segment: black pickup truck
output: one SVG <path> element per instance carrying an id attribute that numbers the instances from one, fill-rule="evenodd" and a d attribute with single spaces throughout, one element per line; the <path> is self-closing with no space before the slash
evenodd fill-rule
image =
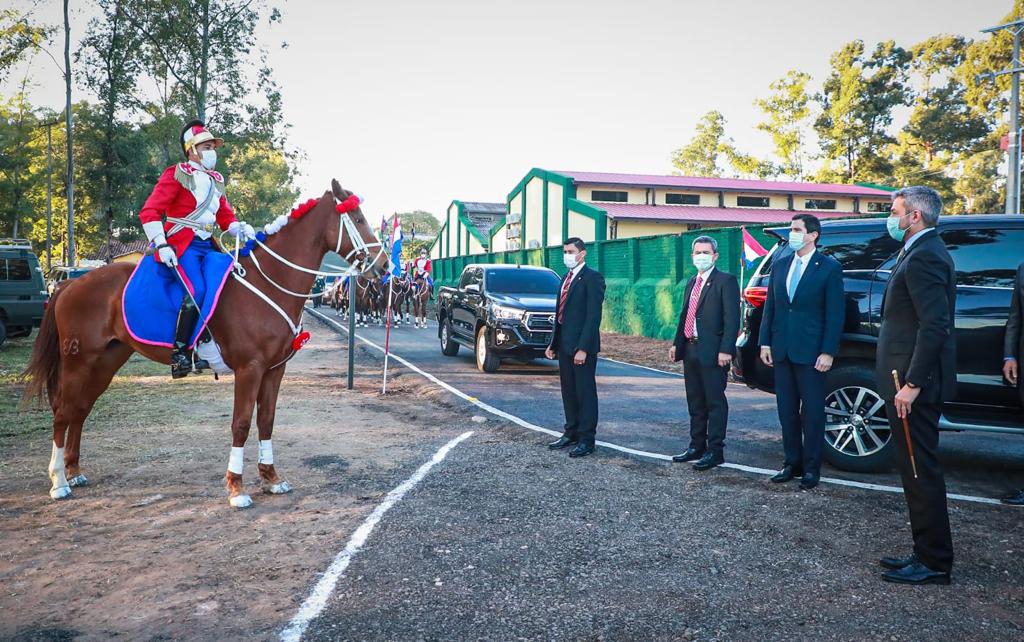
<path id="1" fill-rule="evenodd" d="M 504 357 L 526 360 L 541 357 L 550 342 L 560 278 L 554 271 L 544 267 L 512 265 L 472 264 L 464 269 L 457 288 L 441 287 L 437 296 L 436 314 L 442 354 L 455 357 L 461 344 L 475 351 L 477 367 L 484 372 L 495 372 Z"/>
<path id="2" fill-rule="evenodd" d="M 939 429 L 955 431 L 980 431 L 1024 434 L 1024 410 L 1017 390 L 1002 377 L 1003 342 L 1016 267 L 1024 260 L 1024 216 L 1013 215 L 942 216 L 937 230 L 953 258 L 957 276 L 955 323 L 958 367 L 956 397 L 943 406 Z M 901 245 L 887 235 L 884 218 L 823 222 L 819 250 L 837 259 L 843 266 L 846 304 L 844 332 L 839 353 L 826 379 L 826 406 L 825 459 L 838 468 L 865 473 L 890 468 L 894 454 L 893 437 L 875 383 L 875 350 L 880 325 L 881 301 L 885 286 Z M 779 240 L 752 275 L 743 294 L 742 312 L 743 326 L 738 340 L 739 358 L 734 365 L 734 375 L 751 387 L 772 393 L 774 386 L 772 370 L 759 361 L 758 337 L 768 282 L 774 260 L 791 252 L 784 239 L 786 227 L 766 230 Z"/>

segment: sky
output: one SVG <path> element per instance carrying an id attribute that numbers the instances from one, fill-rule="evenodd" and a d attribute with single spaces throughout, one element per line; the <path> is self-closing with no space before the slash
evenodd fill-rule
<path id="1" fill-rule="evenodd" d="M 440 216 L 452 200 L 501 202 L 530 168 L 670 174 L 670 152 L 688 142 L 700 117 L 709 110 L 721 110 L 727 121 L 726 132 L 742 151 L 765 156 L 771 149 L 767 135 L 755 129 L 761 115 L 753 101 L 768 94 L 768 85 L 793 68 L 811 73 L 816 88 L 828 73 L 828 57 L 845 42 L 862 38 L 869 48 L 889 38 L 906 47 L 935 34 L 951 33 L 986 39 L 980 29 L 999 24 L 1011 8 L 1011 0 L 633 0 L 505 0 L 377 0 L 341 1 L 285 0 L 274 5 L 282 9 L 283 22 L 259 31 L 283 95 L 289 145 L 304 152 L 298 184 L 301 198 L 321 195 L 333 177 L 365 199 L 364 210 L 372 215 L 421 209 Z M 63 103 L 62 79 L 48 60 L 35 60 L 41 75 L 53 70 L 53 80 L 39 79 L 30 101 L 60 109 Z M 91 12 L 88 2 L 73 2 L 72 40 L 80 37 Z M 60 3 L 52 0 L 37 4 L 36 15 L 55 24 L 61 20 Z"/>

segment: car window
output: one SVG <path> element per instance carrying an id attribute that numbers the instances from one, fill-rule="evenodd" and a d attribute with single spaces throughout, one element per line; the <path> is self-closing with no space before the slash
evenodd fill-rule
<path id="1" fill-rule="evenodd" d="M 889 236 L 884 229 L 831 233 L 826 228 L 818 247 L 826 254 L 838 260 L 845 270 L 876 270 L 890 257 L 898 253 L 901 244 Z"/>
<path id="2" fill-rule="evenodd" d="M 3 263 L 3 267 L 0 271 L 0 280 L 9 281 L 31 281 L 31 267 L 27 259 L 8 258 L 0 261 L 0 263 Z"/>
<path id="3" fill-rule="evenodd" d="M 956 271 L 958 285 L 1012 288 L 1017 267 L 1024 259 L 1024 229 L 947 229 L 940 233 L 953 259 Z"/>
<path id="4" fill-rule="evenodd" d="M 530 269 L 492 269 L 486 271 L 486 286 L 488 292 L 507 294 L 557 294 L 560 284 L 560 278 L 554 273 L 546 270 Z"/>
<path id="5" fill-rule="evenodd" d="M 472 280 L 474 270 L 465 270 L 460 281 L 459 289 L 464 289 Z"/>

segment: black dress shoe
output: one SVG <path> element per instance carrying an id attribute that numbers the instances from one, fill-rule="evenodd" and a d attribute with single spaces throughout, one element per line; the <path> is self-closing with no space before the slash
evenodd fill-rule
<path id="1" fill-rule="evenodd" d="M 800 489 L 805 490 L 809 490 L 814 488 L 818 485 L 819 481 L 819 476 L 808 474 L 810 473 L 805 473 L 802 477 L 799 485 Z"/>
<path id="2" fill-rule="evenodd" d="M 564 435 L 558 439 L 547 444 L 548 448 L 554 450 L 558 450 L 578 443 L 578 440 L 570 438 Z"/>
<path id="3" fill-rule="evenodd" d="M 672 457 L 672 461 L 677 462 L 686 462 L 698 460 L 704 455 L 704 451 L 695 449 L 691 447 L 682 453 Z"/>
<path id="4" fill-rule="evenodd" d="M 771 477 L 771 481 L 775 483 L 783 483 L 788 482 L 795 478 L 795 477 L 802 476 L 802 472 L 792 465 L 786 464 L 778 473 Z"/>
<path id="5" fill-rule="evenodd" d="M 915 585 L 936 584 L 948 585 L 951 581 L 951 576 L 949 572 L 940 571 L 934 570 L 916 560 L 903 568 L 887 571 L 882 574 L 883 580 L 890 582 Z"/>
<path id="6" fill-rule="evenodd" d="M 909 556 L 904 558 L 889 556 L 884 557 L 879 560 L 881 566 L 888 569 L 898 570 L 917 562 L 916 557 L 912 554 Z"/>
<path id="7" fill-rule="evenodd" d="M 586 456 L 594 452 L 595 448 L 594 444 L 580 443 L 569 453 L 569 457 L 576 458 Z"/>
<path id="8" fill-rule="evenodd" d="M 1024 506 L 1024 489 L 1001 499 L 1002 504 L 1017 506 Z"/>
<path id="9" fill-rule="evenodd" d="M 721 454 L 717 454 L 709 452 L 699 459 L 693 466 L 694 470 L 703 471 L 708 470 L 724 463 L 724 456 Z"/>

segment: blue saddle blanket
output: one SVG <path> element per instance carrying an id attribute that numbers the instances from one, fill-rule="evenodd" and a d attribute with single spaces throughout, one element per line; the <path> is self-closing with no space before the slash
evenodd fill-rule
<path id="1" fill-rule="evenodd" d="M 179 311 L 186 292 L 181 280 L 188 284 L 195 300 L 199 305 L 201 314 L 188 344 L 192 348 L 215 311 L 222 290 L 230 274 L 233 263 L 233 256 L 218 251 L 209 240 L 194 239 L 180 258 L 177 270 L 184 279 L 179 279 L 174 272 L 150 255 L 143 257 L 132 274 L 123 292 L 122 307 L 126 328 L 134 339 L 145 344 L 172 347 Z"/>

